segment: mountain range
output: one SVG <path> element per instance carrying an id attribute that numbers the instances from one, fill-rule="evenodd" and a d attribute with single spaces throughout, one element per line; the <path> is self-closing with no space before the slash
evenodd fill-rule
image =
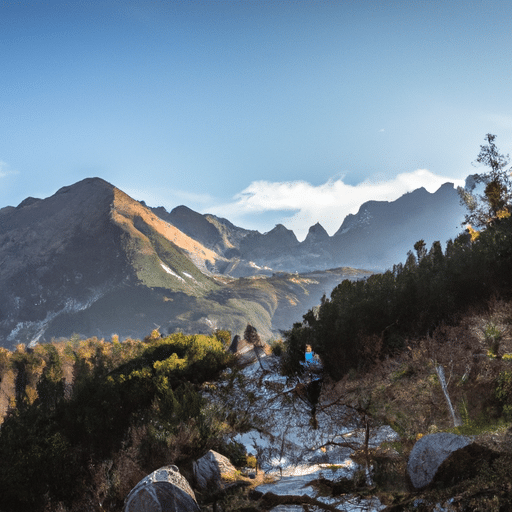
<path id="1" fill-rule="evenodd" d="M 294 233 L 281 224 L 266 233 L 236 227 L 227 220 L 208 214 L 203 215 L 181 205 L 168 213 L 163 207 L 151 209 L 155 214 L 173 225 L 222 257 L 225 266 L 220 265 L 217 270 L 236 277 L 258 274 L 271 275 L 276 271 L 291 272 L 304 272 L 327 269 L 345 265 L 377 271 L 384 270 L 405 259 L 408 252 L 419 239 L 424 239 L 428 247 L 436 240 L 443 242 L 460 234 L 464 211 L 453 183 L 445 183 L 433 194 L 422 187 L 404 195 L 392 202 L 382 201 L 369 201 L 362 204 L 357 214 L 347 216 L 332 238 L 319 223 L 311 226 L 305 240 L 300 243 Z"/>
<path id="2" fill-rule="evenodd" d="M 435 240 L 445 241 L 457 235 L 463 215 L 453 184 L 444 184 L 434 195 L 420 188 L 392 202 L 371 201 L 362 205 L 357 214 L 347 216 L 338 231 L 331 238 L 320 224 L 311 227 L 305 241 L 299 242 L 293 232 L 280 225 L 265 234 L 235 226 L 228 220 L 180 206 L 169 212 L 162 207 L 150 208 L 100 178 L 88 178 L 73 185 L 64 187 L 47 199 L 28 198 L 18 205 L 0 208 L 0 345 L 10 348 L 17 343 L 30 343 L 73 334 L 103 337 L 143 337 L 156 328 L 165 333 L 179 330 L 190 333 L 209 332 L 216 328 L 229 329 L 234 334 L 243 332 L 248 322 L 254 325 L 263 337 L 268 338 L 289 327 L 343 279 L 358 279 L 403 260 L 415 241 L 421 238 L 429 244 Z"/>

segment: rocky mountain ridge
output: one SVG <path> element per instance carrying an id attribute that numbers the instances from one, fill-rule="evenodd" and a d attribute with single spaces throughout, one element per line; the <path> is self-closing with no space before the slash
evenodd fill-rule
<path id="1" fill-rule="evenodd" d="M 20 342 L 29 343 L 76 333 L 86 336 L 110 337 L 114 333 L 122 337 L 142 337 L 156 327 L 165 332 L 209 332 L 217 327 L 239 332 L 250 322 L 267 338 L 279 329 L 287 328 L 344 278 L 357 278 L 366 274 L 351 269 L 342 269 L 305 275 L 279 274 L 269 278 L 234 279 L 228 272 L 240 266 L 238 258 L 228 259 L 229 251 L 236 251 L 236 239 L 249 234 L 220 218 L 215 225 L 189 210 L 185 213 L 184 222 L 192 216 L 204 225 L 200 235 L 211 237 L 208 246 L 195 239 L 142 204 L 102 179 L 91 178 L 61 189 L 51 197 L 44 199 L 29 198 L 17 206 L 0 209 L 0 345 L 10 347 Z M 256 275 L 260 268 L 251 262 L 245 262 L 242 274 L 247 276 L 251 268 Z"/>
<path id="2" fill-rule="evenodd" d="M 433 194 L 422 188 L 406 194 L 394 201 L 369 201 L 361 205 L 358 212 L 347 216 L 336 233 L 331 238 L 320 223 L 311 226 L 305 240 L 300 242 L 292 231 L 279 224 L 266 233 L 236 227 L 228 221 L 208 214 L 202 215 L 184 206 L 180 206 L 168 212 L 163 208 L 154 208 L 152 211 L 231 262 L 223 271 L 235 277 L 258 274 L 271 275 L 274 271 L 295 272 L 306 272 L 348 265 L 382 271 L 401 261 L 405 261 L 407 253 L 419 239 L 424 239 L 428 247 L 437 239 L 443 243 L 459 234 L 464 214 L 457 191 L 452 183 L 445 183 Z"/>
<path id="3" fill-rule="evenodd" d="M 369 274 L 349 267 L 383 269 L 402 259 L 418 239 L 443 241 L 458 234 L 463 213 L 454 186 L 445 183 L 434 195 L 421 188 L 392 202 L 372 201 L 363 204 L 357 214 L 348 216 L 334 235 L 330 236 L 319 223 L 311 227 L 305 240 L 300 243 L 293 232 L 280 224 L 267 233 L 244 229 L 214 215 L 198 213 L 183 205 L 168 212 L 162 207 L 150 208 L 100 178 L 89 178 L 64 188 L 47 199 L 27 198 L 16 207 L 5 207 L 0 210 L 0 345 L 9 346 L 77 333 L 85 335 L 133 337 L 144 336 L 156 326 L 167 332 L 178 330 L 204 332 L 218 327 L 240 331 L 248 323 L 254 324 L 265 338 L 280 329 L 288 328 L 344 278 L 357 279 Z"/>

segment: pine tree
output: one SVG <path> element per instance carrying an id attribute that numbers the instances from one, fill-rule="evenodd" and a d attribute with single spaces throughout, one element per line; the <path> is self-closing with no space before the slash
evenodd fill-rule
<path id="1" fill-rule="evenodd" d="M 475 162 L 490 168 L 488 172 L 474 175 L 475 183 L 485 185 L 484 193 L 479 195 L 473 193 L 462 187 L 457 188 L 462 202 L 468 210 L 464 223 L 477 228 L 485 227 L 493 223 L 496 219 L 510 215 L 509 211 L 511 207 L 512 191 L 511 168 L 506 169 L 510 162 L 510 156 L 501 154 L 495 144 L 496 135 L 487 134 L 485 138 L 488 144 L 480 146 L 480 152 Z"/>

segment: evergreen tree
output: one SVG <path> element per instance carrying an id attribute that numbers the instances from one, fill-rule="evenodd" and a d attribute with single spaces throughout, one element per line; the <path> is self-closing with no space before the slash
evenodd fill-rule
<path id="1" fill-rule="evenodd" d="M 499 218 L 509 214 L 512 192 L 511 168 L 506 169 L 510 162 L 510 156 L 501 154 L 495 144 L 496 135 L 487 134 L 485 138 L 488 144 L 480 146 L 480 152 L 476 160 L 477 164 L 483 165 L 489 168 L 488 172 L 474 175 L 475 183 L 485 185 L 483 194 L 477 195 L 460 186 L 458 190 L 461 200 L 468 210 L 464 223 L 479 228 L 487 226 Z"/>

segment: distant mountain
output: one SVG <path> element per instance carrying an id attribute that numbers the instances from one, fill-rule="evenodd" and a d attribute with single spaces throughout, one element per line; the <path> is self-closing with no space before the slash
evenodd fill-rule
<path id="1" fill-rule="evenodd" d="M 451 183 L 445 183 L 434 193 L 430 193 L 423 188 L 417 189 L 402 196 L 393 202 L 379 201 L 370 201 L 363 204 L 356 215 L 348 215 L 337 232 L 331 238 L 331 253 L 336 255 L 336 261 L 343 261 L 347 266 L 357 261 L 360 266 L 378 269 L 390 268 L 394 263 L 404 262 L 408 251 L 413 249 L 414 242 L 424 239 L 429 249 L 433 241 L 440 241 L 444 244 L 447 240 L 455 238 L 463 229 L 461 225 L 465 211 L 461 205 L 457 191 Z"/>
<path id="2" fill-rule="evenodd" d="M 454 238 L 462 231 L 461 224 L 464 217 L 464 209 L 460 204 L 459 197 L 452 183 L 445 183 L 433 194 L 421 188 L 402 196 L 394 201 L 370 201 L 363 204 L 356 215 L 348 215 L 337 232 L 331 238 L 319 223 L 311 227 L 305 240 L 300 243 L 293 232 L 280 224 L 267 233 L 244 230 L 235 226 L 228 221 L 209 215 L 202 215 L 183 206 L 176 208 L 169 214 L 163 209 L 158 208 L 153 211 L 205 246 L 217 252 L 230 262 L 223 269 L 224 273 L 237 277 L 257 274 L 272 275 L 275 271 L 294 272 L 308 272 L 342 266 L 354 266 L 358 268 L 369 268 L 379 271 L 392 267 L 396 263 L 405 261 L 408 252 L 419 239 L 424 239 L 428 247 L 435 241 L 446 242 L 449 238 Z"/>
<path id="3" fill-rule="evenodd" d="M 287 328 L 344 278 L 357 278 L 366 274 L 352 269 L 340 269 L 303 275 L 277 273 L 272 277 L 235 279 L 227 274 L 257 274 L 261 269 L 250 260 L 243 260 L 241 248 L 253 251 L 262 257 L 286 236 L 290 243 L 297 243 L 294 235 L 283 227 L 276 227 L 273 233 L 262 235 L 235 226 L 223 219 L 198 214 L 182 206 L 169 214 L 163 209 L 149 209 L 104 180 L 91 178 L 61 189 L 51 197 L 44 199 L 28 198 L 16 207 L 5 207 L 0 210 L 0 345 L 10 347 L 19 342 L 28 343 L 76 333 L 86 336 L 110 337 L 114 332 L 122 337 L 143 337 L 156 327 L 165 333 L 179 330 L 190 333 L 208 332 L 217 327 L 241 334 L 248 322 L 254 325 L 263 337 L 270 337 L 276 329 Z M 258 236 L 264 241 L 260 248 L 254 239 Z"/>
<path id="4" fill-rule="evenodd" d="M 313 247 L 320 245 L 325 245 L 329 243 L 329 236 L 327 232 L 320 224 L 321 223 L 317 223 L 310 227 L 307 235 L 304 241 L 304 246 L 308 246 Z"/>

